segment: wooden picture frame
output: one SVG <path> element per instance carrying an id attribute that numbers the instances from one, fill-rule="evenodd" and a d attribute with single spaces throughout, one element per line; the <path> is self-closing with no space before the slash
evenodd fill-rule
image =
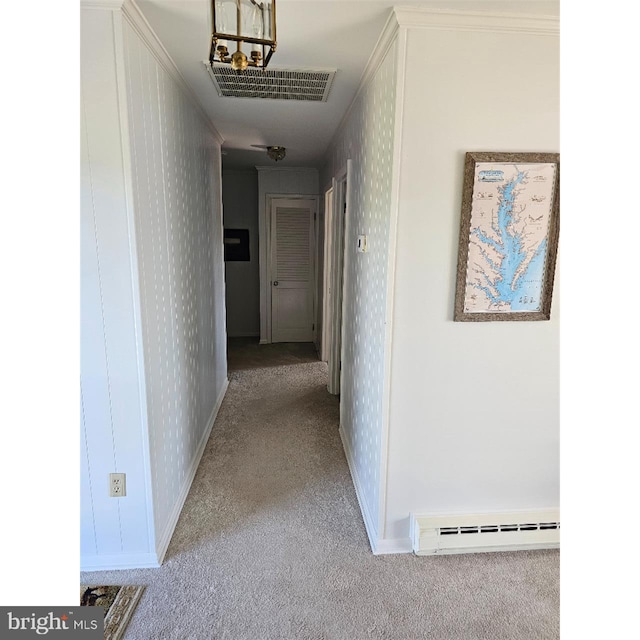
<path id="1" fill-rule="evenodd" d="M 454 322 L 502 321 L 549 321 L 559 233 L 559 186 L 560 162 L 558 153 L 467 152 L 465 157 L 464 176 L 454 315 Z"/>

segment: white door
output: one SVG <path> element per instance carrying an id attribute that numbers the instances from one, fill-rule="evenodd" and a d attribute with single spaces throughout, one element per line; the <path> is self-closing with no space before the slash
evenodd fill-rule
<path id="1" fill-rule="evenodd" d="M 271 251 L 270 272 L 271 278 L 272 342 L 313 342 L 315 265 L 314 226 L 315 200 L 301 199 L 282 199 L 271 200 Z"/>

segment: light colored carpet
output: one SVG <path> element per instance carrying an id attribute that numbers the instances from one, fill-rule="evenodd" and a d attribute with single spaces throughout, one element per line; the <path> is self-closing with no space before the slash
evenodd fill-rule
<path id="1" fill-rule="evenodd" d="M 310 362 L 231 372 L 229 388 L 162 567 L 154 569 L 82 573 L 83 584 L 131 584 L 148 585 L 126 631 L 125 639 L 334 640 L 386 639 L 397 640 L 551 640 L 559 637 L 559 555 L 557 550 L 419 558 L 412 555 L 372 556 L 338 433 L 338 400 L 326 392 L 327 365 Z"/>
<path id="2" fill-rule="evenodd" d="M 314 343 L 286 343 L 260 344 L 257 338 L 230 338 L 228 352 L 228 369 L 233 370 L 241 370 L 279 366 L 280 365 L 308 363 L 319 361 Z"/>

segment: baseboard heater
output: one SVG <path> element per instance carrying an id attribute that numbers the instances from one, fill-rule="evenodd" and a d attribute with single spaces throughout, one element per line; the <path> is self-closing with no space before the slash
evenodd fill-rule
<path id="1" fill-rule="evenodd" d="M 410 524 L 413 552 L 418 555 L 452 554 L 558 548 L 560 543 L 560 526 L 558 509 L 541 511 L 464 515 L 428 515 L 410 514 Z"/>

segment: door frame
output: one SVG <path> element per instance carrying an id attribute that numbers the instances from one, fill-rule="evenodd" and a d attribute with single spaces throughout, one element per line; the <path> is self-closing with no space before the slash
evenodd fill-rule
<path id="1" fill-rule="evenodd" d="M 320 348 L 320 359 L 325 362 L 328 362 L 331 342 L 330 330 L 331 326 L 330 305 L 330 298 L 332 289 L 331 284 L 331 272 L 333 244 L 333 229 L 334 217 L 333 204 L 335 192 L 332 179 L 330 188 L 325 190 L 324 199 L 324 228 L 323 265 L 322 328 Z"/>
<path id="2" fill-rule="evenodd" d="M 289 194 L 265 193 L 266 205 L 264 218 L 265 232 L 266 280 L 261 279 L 260 286 L 264 293 L 266 302 L 266 319 L 267 343 L 272 343 L 272 285 L 271 254 L 271 238 L 272 200 L 278 199 L 293 200 L 310 200 L 314 201 L 314 243 L 318 243 L 318 226 L 319 195 L 294 194 L 288 193 Z M 314 321 L 313 340 L 315 343 L 317 327 L 315 328 L 318 291 L 318 287 L 314 285 L 313 300 L 313 315 Z M 315 257 L 317 254 L 317 247 L 313 247 Z M 315 274 L 312 275 L 313 282 L 316 283 Z M 314 264 L 314 270 L 317 270 L 317 265 Z"/>
<path id="3" fill-rule="evenodd" d="M 341 373 L 341 363 L 344 358 L 344 344 L 342 338 L 344 334 L 345 314 L 347 299 L 347 278 L 349 262 L 348 240 L 351 236 L 350 230 L 352 181 L 352 161 L 348 159 L 346 164 L 335 176 L 332 181 L 333 195 L 333 202 L 331 238 L 332 250 L 331 255 L 330 276 L 333 290 L 330 299 L 330 310 L 331 326 L 329 331 L 330 337 L 329 362 L 328 361 L 329 374 L 328 391 L 335 395 L 342 395 L 343 387 L 343 377 Z M 338 223 L 343 220 L 343 224 Z"/>

